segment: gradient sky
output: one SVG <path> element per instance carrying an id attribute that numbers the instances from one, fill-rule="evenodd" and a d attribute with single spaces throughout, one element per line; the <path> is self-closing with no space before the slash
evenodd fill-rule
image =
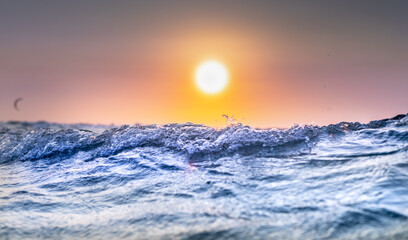
<path id="1" fill-rule="evenodd" d="M 357 1 L 292 1 L 288 0 L 280 1 L 125 1 L 83 0 L 79 1 L 5 0 L 0 2 L 0 121 L 17 120 L 36 121 L 41 120 L 70 123 L 77 122 L 111 124 L 190 122 L 219 126 L 224 124 L 223 114 L 233 116 L 242 123 L 257 127 L 287 127 L 294 123 L 306 124 L 310 123 L 325 124 L 343 121 L 368 121 L 408 112 L 408 1 L 377 0 Z M 230 76 L 228 88 L 220 94 L 212 96 L 201 93 L 194 84 L 193 76 L 197 65 L 208 59 L 218 60 L 228 68 Z M 13 101 L 18 97 L 23 97 L 19 111 L 13 110 Z"/>

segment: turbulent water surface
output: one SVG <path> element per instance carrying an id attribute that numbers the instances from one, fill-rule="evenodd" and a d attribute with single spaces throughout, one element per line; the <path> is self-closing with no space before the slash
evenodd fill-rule
<path id="1" fill-rule="evenodd" d="M 192 124 L 144 125 L 123 126 L 65 125 L 42 122 L 34 123 L 14 122 L 0 123 L 0 239 L 28 238 L 84 239 L 296 239 L 408 239 L 408 115 L 399 115 L 393 118 L 371 122 L 367 124 L 345 122 L 327 126 L 294 126 L 289 129 L 256 129 L 238 124 L 233 124 L 221 129 Z"/>

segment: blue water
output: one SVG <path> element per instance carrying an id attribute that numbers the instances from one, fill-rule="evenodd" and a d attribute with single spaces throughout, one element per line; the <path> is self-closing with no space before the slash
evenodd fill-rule
<path id="1" fill-rule="evenodd" d="M 14 122 L 0 123 L 0 239 L 266 239 L 408 239 L 408 115 L 399 115 L 393 118 L 375 121 L 366 124 L 345 122 L 327 126 L 294 126 L 289 129 L 256 129 L 229 121 L 228 127 L 218 129 L 192 124 L 113 126 Z"/>

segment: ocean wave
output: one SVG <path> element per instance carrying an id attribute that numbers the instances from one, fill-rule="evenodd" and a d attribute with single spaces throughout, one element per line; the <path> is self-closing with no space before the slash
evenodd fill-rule
<path id="1" fill-rule="evenodd" d="M 29 161 L 41 159 L 64 159 L 80 152 L 86 153 L 89 159 L 110 156 L 130 149 L 146 147 L 153 147 L 160 148 L 195 159 L 212 159 L 236 154 L 244 156 L 292 156 L 312 153 L 312 149 L 318 143 L 348 136 L 353 136 L 352 143 L 357 144 L 359 139 L 379 139 L 393 140 L 398 149 L 398 141 L 408 140 L 408 134 L 406 130 L 401 131 L 397 129 L 408 125 L 408 114 L 401 114 L 389 119 L 378 120 L 364 124 L 357 122 L 343 122 L 326 126 L 296 125 L 286 129 L 257 129 L 227 120 L 229 126 L 219 129 L 190 123 L 158 125 L 134 125 L 112 126 L 77 124 L 59 124 L 43 122 L 32 123 L 24 122 L 14 122 L 0 123 L 0 161 L 5 162 L 18 160 L 23 161 Z M 333 148 L 325 147 L 331 151 L 339 142 L 335 144 L 328 144 Z M 347 144 L 347 138 L 339 144 Z M 356 132 L 358 135 L 349 135 Z M 347 149 L 343 145 L 342 150 Z"/>
<path id="2" fill-rule="evenodd" d="M 393 118 L 373 121 L 366 124 L 345 122 L 326 126 L 295 125 L 287 129 L 258 129 L 240 124 L 227 118 L 227 126 L 219 129 L 190 123 L 158 125 L 108 126 L 101 125 L 10 122 L 0 124 L 0 238 L 110 239 L 195 239 L 199 238 L 218 239 L 228 238 L 249 239 L 407 239 L 408 204 L 406 200 L 408 195 L 408 115 L 399 115 Z"/>

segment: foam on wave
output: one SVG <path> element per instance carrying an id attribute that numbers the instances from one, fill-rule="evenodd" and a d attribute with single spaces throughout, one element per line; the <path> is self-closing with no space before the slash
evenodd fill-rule
<path id="1" fill-rule="evenodd" d="M 347 133 L 364 129 L 376 129 L 391 125 L 396 126 L 404 126 L 408 124 L 408 114 L 401 114 L 393 118 L 374 121 L 367 124 L 344 122 L 328 126 L 296 125 L 288 129 L 258 129 L 236 123 L 221 129 L 215 129 L 207 126 L 188 123 L 182 124 L 150 125 L 124 125 L 119 127 L 95 125 L 67 125 L 42 122 L 37 123 L 17 122 L 0 123 L 0 162 L 6 162 L 16 160 L 26 161 L 48 158 L 67 158 L 79 152 L 87 152 L 91 158 L 107 156 L 138 147 L 156 147 L 182 154 L 190 158 L 196 158 L 212 156 L 220 157 L 233 154 L 248 155 L 293 155 L 310 153 L 314 145 L 322 136 L 333 135 L 342 135 Z"/>

